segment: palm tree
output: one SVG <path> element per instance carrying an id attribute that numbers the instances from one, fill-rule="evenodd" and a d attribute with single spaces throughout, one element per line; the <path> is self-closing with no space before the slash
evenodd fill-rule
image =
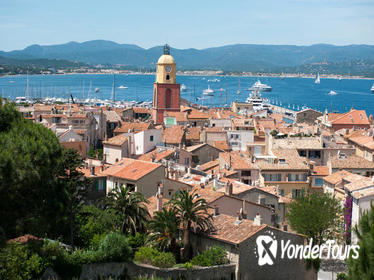
<path id="1" fill-rule="evenodd" d="M 144 231 L 146 224 L 150 217 L 146 205 L 148 202 L 140 192 L 132 192 L 129 186 L 124 187 L 122 186 L 118 189 L 113 189 L 108 195 L 106 199 L 106 209 L 113 209 L 123 220 L 121 231 L 124 233 L 128 233 L 135 234 L 139 231 Z"/>
<path id="2" fill-rule="evenodd" d="M 191 229 L 194 228 L 197 230 L 205 231 L 213 228 L 212 219 L 213 221 L 212 215 L 208 213 L 208 209 L 211 208 L 207 203 L 205 199 L 199 198 L 196 196 L 195 192 L 191 192 L 191 193 L 187 190 L 182 190 L 177 192 L 169 202 L 172 208 L 177 214 L 178 219 L 179 217 L 183 230 L 183 243 L 184 241 L 183 256 L 184 260 L 189 260 L 191 256 L 190 233 Z"/>
<path id="3" fill-rule="evenodd" d="M 163 251 L 172 251 L 178 260 L 177 243 L 177 239 L 179 235 L 180 230 L 179 229 L 180 224 L 180 220 L 176 213 L 175 209 L 171 208 L 168 209 L 164 208 L 160 211 L 156 211 L 154 215 L 152 220 L 148 224 L 149 234 L 148 236 L 150 243 L 155 245 L 159 249 Z"/>

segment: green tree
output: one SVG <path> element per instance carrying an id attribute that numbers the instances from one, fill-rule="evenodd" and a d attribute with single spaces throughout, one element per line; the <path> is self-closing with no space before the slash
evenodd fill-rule
<path id="1" fill-rule="evenodd" d="M 355 226 L 354 231 L 357 236 L 359 241 L 358 244 L 360 246 L 358 252 L 359 254 L 357 259 L 350 258 L 347 262 L 348 268 L 349 270 L 348 279 L 356 280 L 369 280 L 374 279 L 374 206 L 372 203 L 370 211 L 364 213 L 361 217 L 359 223 Z"/>
<path id="2" fill-rule="evenodd" d="M 114 210 L 110 209 L 106 211 L 100 209 L 93 205 L 83 206 L 80 211 L 76 218 L 79 224 L 78 229 L 78 234 L 80 245 L 86 246 L 93 245 L 94 239 L 98 238 L 102 235 L 110 232 L 119 231 L 121 222 L 119 216 L 114 214 Z"/>
<path id="3" fill-rule="evenodd" d="M 177 258 L 178 256 L 177 239 L 179 235 L 179 231 L 180 219 L 177 215 L 176 210 L 172 208 L 168 209 L 164 208 L 160 211 L 157 211 L 148 225 L 148 228 L 150 232 L 148 236 L 150 243 L 156 247 L 160 250 L 165 251 L 171 251 Z"/>
<path id="4" fill-rule="evenodd" d="M 30 233 L 39 236 L 44 236 L 47 232 L 52 238 L 60 235 L 60 224 L 63 211 L 63 187 L 56 183 L 59 173 L 59 163 L 62 152 L 61 147 L 55 134 L 45 127 L 22 118 L 21 114 L 17 112 L 13 105 L 6 103 L 4 105 L 0 104 L 0 210 L 0 222 L 8 239 L 26 233 Z"/>
<path id="5" fill-rule="evenodd" d="M 74 247 L 74 241 L 76 234 L 76 229 L 77 225 L 75 220 L 84 202 L 84 195 L 86 191 L 90 181 L 86 179 L 83 173 L 79 171 L 79 167 L 81 167 L 82 163 L 82 159 L 76 150 L 63 148 L 61 160 L 59 165 L 60 169 L 59 183 L 63 185 L 64 195 L 65 209 L 69 227 L 70 244 Z"/>
<path id="6" fill-rule="evenodd" d="M 147 201 L 141 193 L 137 192 L 133 192 L 129 186 L 124 187 L 122 186 L 119 188 L 111 191 L 106 199 L 106 208 L 114 210 L 116 214 L 120 215 L 122 223 L 121 228 L 122 233 L 128 233 L 135 234 L 140 231 L 141 232 L 145 230 L 147 223 L 150 217 L 146 205 Z"/>
<path id="7" fill-rule="evenodd" d="M 191 257 L 190 232 L 193 226 L 197 230 L 205 231 L 213 228 L 212 221 L 213 220 L 212 215 L 208 213 L 208 209 L 210 208 L 205 199 L 196 197 L 194 192 L 190 192 L 186 190 L 181 190 L 174 195 L 172 199 L 168 203 L 171 207 L 177 214 L 177 216 L 180 220 L 183 231 L 183 257 L 185 261 L 189 260 Z"/>
<path id="8" fill-rule="evenodd" d="M 323 244 L 327 239 L 331 239 L 333 236 L 334 226 L 342 211 L 338 200 L 333 197 L 329 194 L 323 193 L 312 193 L 310 194 L 306 194 L 296 198 L 289 206 L 289 210 L 287 216 L 289 222 L 292 228 L 301 234 L 303 234 L 313 239 L 314 244 Z"/>

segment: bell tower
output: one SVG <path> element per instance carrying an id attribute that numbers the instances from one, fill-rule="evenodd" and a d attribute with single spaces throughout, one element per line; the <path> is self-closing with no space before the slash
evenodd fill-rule
<path id="1" fill-rule="evenodd" d="M 165 111 L 180 111 L 180 85 L 176 83 L 176 64 L 173 58 L 170 54 L 170 47 L 166 44 L 164 47 L 164 54 L 158 59 L 156 73 L 156 80 L 154 84 L 153 95 L 153 119 L 155 123 L 159 124 L 163 123 L 164 115 Z"/>

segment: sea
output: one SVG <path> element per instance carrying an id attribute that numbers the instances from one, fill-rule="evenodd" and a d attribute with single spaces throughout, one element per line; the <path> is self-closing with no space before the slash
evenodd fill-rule
<path id="1" fill-rule="evenodd" d="M 347 112 L 352 108 L 366 110 L 368 116 L 374 113 L 374 95 L 370 90 L 374 80 L 366 79 L 340 79 L 321 78 L 320 84 L 315 84 L 313 78 L 301 78 L 259 77 L 215 76 L 192 76 L 178 75 L 177 82 L 186 86 L 186 91 L 180 93 L 182 97 L 194 103 L 209 106 L 229 106 L 234 101 L 245 101 L 249 93 L 248 89 L 258 80 L 273 87 L 272 92 L 263 92 L 262 96 L 268 98 L 272 104 L 299 111 L 303 106 L 320 111 Z M 155 75 L 147 74 L 66 74 L 64 75 L 29 75 L 29 97 L 34 98 L 44 98 L 48 97 L 67 98 L 72 94 L 75 99 L 83 100 L 93 98 L 110 100 L 115 87 L 116 100 L 143 102 L 141 101 L 152 101 L 153 84 L 155 80 Z M 14 99 L 18 96 L 25 96 L 27 84 L 27 75 L 22 75 L 0 77 L 0 95 L 7 98 Z M 202 91 L 209 86 L 214 92 L 214 96 L 202 98 Z M 331 90 L 335 91 L 337 95 L 328 95 Z M 120 85 L 128 89 L 119 89 Z M 240 94 L 238 94 L 239 84 L 240 82 Z M 113 87 L 113 78 L 115 86 Z"/>

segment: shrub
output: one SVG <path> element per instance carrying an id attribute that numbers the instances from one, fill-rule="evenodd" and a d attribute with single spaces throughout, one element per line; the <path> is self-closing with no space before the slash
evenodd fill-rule
<path id="1" fill-rule="evenodd" d="M 174 255 L 172 253 L 160 252 L 156 249 L 148 247 L 142 247 L 135 253 L 134 262 L 146 264 L 150 264 L 158 267 L 165 268 L 171 267 L 175 265 L 176 263 Z"/>
<path id="2" fill-rule="evenodd" d="M 17 280 L 32 279 L 38 279 L 47 267 L 47 263 L 37 254 L 33 252 L 29 249 L 27 245 L 23 245 L 18 243 L 10 243 L 0 250 L 0 279 L 13 279 Z"/>
<path id="3" fill-rule="evenodd" d="M 348 278 L 346 274 L 344 273 L 338 273 L 336 279 L 337 280 L 347 280 Z"/>
<path id="4" fill-rule="evenodd" d="M 173 254 L 169 252 L 159 252 L 159 254 L 153 257 L 152 260 L 152 265 L 158 267 L 162 268 L 166 268 L 173 267 L 176 263 L 175 258 Z"/>
<path id="5" fill-rule="evenodd" d="M 129 245 L 135 250 L 143 246 L 144 246 L 145 242 L 145 236 L 143 235 L 138 232 L 134 235 L 136 236 L 130 235 L 128 237 Z"/>
<path id="6" fill-rule="evenodd" d="M 205 251 L 201 254 L 196 256 L 190 261 L 192 265 L 203 266 L 210 266 L 226 264 L 230 261 L 227 258 L 227 253 L 222 247 L 216 246 L 214 246 L 209 249 Z"/>
<path id="7" fill-rule="evenodd" d="M 147 264 L 151 264 L 154 257 L 158 255 L 159 252 L 156 249 L 148 247 L 142 247 L 135 253 L 134 260 L 135 262 Z"/>
<path id="8" fill-rule="evenodd" d="M 119 233 L 113 232 L 106 235 L 99 243 L 98 250 L 103 256 L 106 261 L 129 261 L 132 254 L 132 250 L 126 237 Z"/>
<path id="9" fill-rule="evenodd" d="M 192 259 L 191 259 L 190 263 L 193 265 L 200 266 L 212 266 L 212 265 L 209 260 L 208 260 L 204 254 L 201 254 L 196 256 Z"/>

